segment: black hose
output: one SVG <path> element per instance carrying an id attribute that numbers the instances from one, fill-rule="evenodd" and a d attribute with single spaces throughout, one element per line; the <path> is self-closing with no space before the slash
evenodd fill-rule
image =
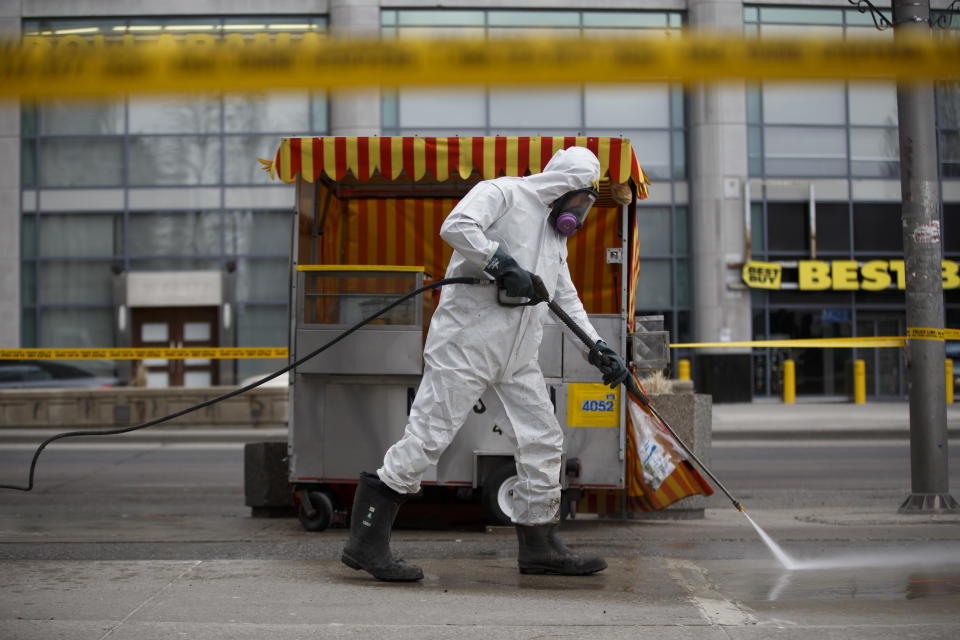
<path id="1" fill-rule="evenodd" d="M 492 282 L 485 278 L 467 277 L 453 277 L 439 280 L 419 288 L 403 296 L 352 326 L 325 344 L 285 367 L 257 381 L 206 401 L 165 416 L 132 426 L 108 430 L 84 430 L 59 433 L 44 440 L 35 451 L 29 469 L 27 486 L 7 485 L 0 485 L 0 489 L 7 489 L 27 492 L 32 490 L 37 462 L 42 451 L 49 445 L 58 440 L 72 437 L 117 435 L 135 431 L 156 425 L 213 405 L 251 390 L 299 366 L 345 338 L 373 320 L 402 303 L 429 290 L 452 284 L 485 284 Z"/>

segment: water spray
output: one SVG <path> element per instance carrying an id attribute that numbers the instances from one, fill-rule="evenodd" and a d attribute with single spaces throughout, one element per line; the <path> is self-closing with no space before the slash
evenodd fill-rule
<path id="1" fill-rule="evenodd" d="M 713 483 L 731 502 L 738 512 L 742 513 L 755 529 L 772 553 L 785 569 L 792 570 L 800 567 L 744 510 L 742 505 L 719 480 L 712 472 L 693 452 L 656 410 L 634 376 L 630 373 L 623 383 L 628 393 L 650 412 L 696 465 L 711 479 Z M 531 302 L 545 301 L 552 313 L 558 317 L 602 362 L 607 358 L 601 354 L 595 342 L 555 301 L 551 301 L 544 285 L 538 276 L 533 276 L 535 295 Z"/>
<path id="2" fill-rule="evenodd" d="M 693 452 L 656 410 L 634 376 L 630 373 L 623 383 L 628 393 L 657 419 L 659 423 L 697 466 L 711 479 L 713 483 L 731 502 L 736 509 L 745 516 L 774 556 L 786 570 L 804 568 L 786 553 L 744 510 L 742 505 L 719 480 L 713 473 Z M 556 302 L 549 299 L 549 294 L 539 277 L 533 276 L 535 296 L 530 303 L 546 302 L 551 312 L 555 315 L 602 361 L 606 361 L 606 357 L 601 354 L 595 342 Z"/>

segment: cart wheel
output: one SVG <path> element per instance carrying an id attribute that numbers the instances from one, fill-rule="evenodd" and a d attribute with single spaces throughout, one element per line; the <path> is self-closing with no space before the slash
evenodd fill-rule
<path id="1" fill-rule="evenodd" d="M 495 524 L 506 525 L 512 524 L 511 517 L 513 513 L 513 493 L 518 480 L 515 462 L 511 460 L 504 462 L 493 469 L 485 478 L 481 491 L 481 504 L 489 519 Z"/>
<path id="2" fill-rule="evenodd" d="M 304 529 L 311 532 L 323 531 L 330 525 L 333 515 L 333 504 L 331 498 L 323 491 L 299 491 L 298 496 L 299 500 L 298 517 Z"/>

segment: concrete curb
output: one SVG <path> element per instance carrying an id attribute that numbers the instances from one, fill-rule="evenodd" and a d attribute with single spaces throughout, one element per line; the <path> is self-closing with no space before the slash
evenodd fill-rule
<path id="1" fill-rule="evenodd" d="M 713 431 L 711 438 L 715 441 L 754 440 L 890 440 L 898 439 L 909 440 L 910 436 L 909 430 L 901 429 L 857 429 L 841 428 L 829 430 L 771 429 L 748 429 L 729 431 Z M 960 429 L 948 429 L 948 440 L 960 439 Z"/>
<path id="2" fill-rule="evenodd" d="M 237 443 L 279 441 L 287 441 L 287 429 L 154 429 L 115 435 L 70 437 L 56 441 L 53 446 L 62 445 L 121 444 L 206 443 Z M 841 428 L 829 430 L 775 429 L 746 429 L 712 431 L 712 441 L 719 442 L 754 440 L 777 441 L 793 440 L 810 441 L 855 440 L 910 440 L 909 430 L 900 429 L 859 429 Z M 0 445 L 38 445 L 48 438 L 61 432 L 57 430 L 0 429 Z M 948 429 L 949 440 L 960 440 L 960 429 Z"/>
<path id="3" fill-rule="evenodd" d="M 156 444 L 173 442 L 184 443 L 238 443 L 268 441 L 287 441 L 287 429 L 224 429 L 184 428 L 168 429 L 147 429 L 123 434 L 107 435 L 94 435 L 66 438 L 56 441 L 53 445 L 62 444 Z M 0 429 L 0 443 L 9 444 L 39 444 L 50 437 L 69 430 L 45 429 L 9 429 Z"/>

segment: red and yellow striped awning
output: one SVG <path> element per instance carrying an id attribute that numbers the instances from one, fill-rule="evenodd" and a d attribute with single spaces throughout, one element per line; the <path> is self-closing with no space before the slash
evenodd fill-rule
<path id="1" fill-rule="evenodd" d="M 340 180 L 350 172 L 357 181 L 366 182 L 376 173 L 395 181 L 403 172 L 410 180 L 419 181 L 428 176 L 441 183 L 453 175 L 467 180 L 475 170 L 484 179 L 506 176 L 519 176 L 539 172 L 556 151 L 573 146 L 583 146 L 594 152 L 601 163 L 601 176 L 608 176 L 612 182 L 624 183 L 631 179 L 638 198 L 647 198 L 648 179 L 641 167 L 627 138 L 572 136 L 531 137 L 361 137 L 283 138 L 273 161 L 261 160 L 272 177 L 292 183 L 298 175 L 312 183 L 323 174 L 332 180 Z"/>

